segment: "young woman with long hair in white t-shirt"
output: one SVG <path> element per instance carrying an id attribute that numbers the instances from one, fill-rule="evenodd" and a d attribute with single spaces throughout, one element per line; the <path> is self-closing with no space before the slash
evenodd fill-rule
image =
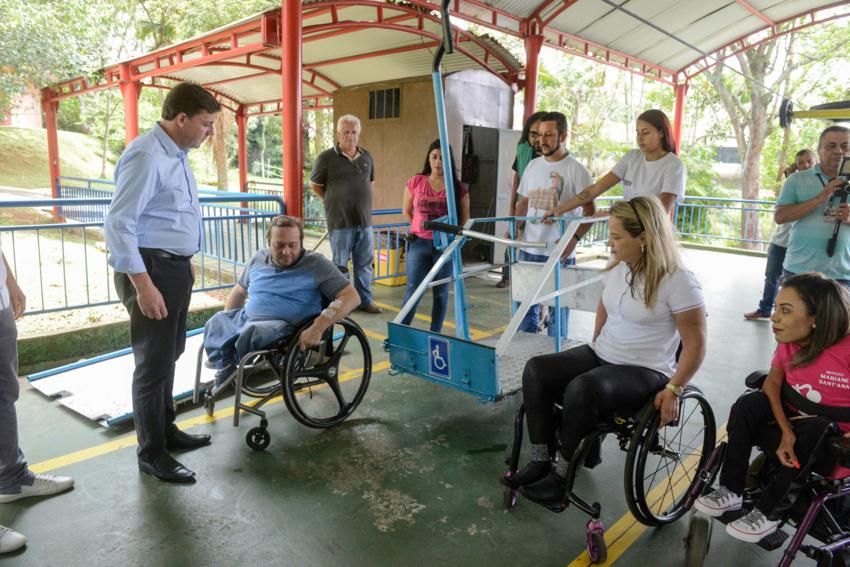
<path id="1" fill-rule="evenodd" d="M 516 473 L 503 478 L 502 482 L 521 491 L 528 498 L 548 507 L 563 502 L 567 492 L 566 479 L 569 463 L 580 441 L 598 425 L 600 416 L 621 412 L 634 412 L 654 396 L 655 407 L 659 409 L 661 427 L 674 420 L 678 411 L 678 397 L 701 365 L 705 352 L 706 330 L 704 302 L 700 284 L 681 264 L 671 222 L 656 197 L 637 197 L 629 201 L 616 202 L 612 207 L 609 222 L 609 241 L 612 257 L 603 285 L 603 295 L 598 305 L 592 344 L 580 346 L 563 352 L 534 357 L 527 362 L 523 374 L 523 395 L 529 437 L 532 449 L 532 461 Z M 556 427 L 560 428 L 559 458 L 552 464 L 548 447 L 554 443 Z M 553 409 L 556 403 L 563 405 L 561 424 L 554 423 Z M 682 351 L 677 363 L 676 352 L 681 340 Z"/>
<path id="2" fill-rule="evenodd" d="M 673 138 L 671 125 L 665 113 L 656 109 L 651 109 L 641 113 L 636 122 L 636 137 L 639 148 L 625 154 L 614 167 L 600 179 L 554 209 L 548 212 L 546 216 L 558 216 L 577 207 L 592 201 L 618 183 L 623 183 L 623 199 L 628 200 L 637 196 L 655 196 L 659 198 L 666 212 L 670 215 L 676 202 L 684 197 L 687 173 L 684 165 L 678 156 L 676 142 Z"/>

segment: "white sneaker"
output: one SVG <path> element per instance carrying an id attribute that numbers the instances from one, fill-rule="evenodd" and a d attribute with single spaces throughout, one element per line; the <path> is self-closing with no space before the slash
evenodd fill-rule
<path id="1" fill-rule="evenodd" d="M 709 494 L 702 496 L 695 501 L 694 506 L 697 510 L 711 517 L 717 517 L 722 516 L 725 512 L 740 509 L 742 505 L 742 496 L 732 492 L 722 485 Z"/>
<path id="2" fill-rule="evenodd" d="M 37 474 L 32 486 L 22 485 L 20 493 L 12 494 L 0 494 L 0 503 L 7 503 L 28 497 L 41 496 L 50 496 L 70 489 L 74 484 L 74 480 L 66 476 L 58 476 Z"/>
<path id="3" fill-rule="evenodd" d="M 17 550 L 26 545 L 27 539 L 24 535 L 4 526 L 0 525 L 0 554 L 12 552 Z"/>
<path id="4" fill-rule="evenodd" d="M 735 521 L 730 523 L 725 527 L 728 534 L 735 538 L 746 542 L 755 543 L 776 531 L 780 521 L 770 520 L 758 509 L 754 508 L 750 513 Z"/>

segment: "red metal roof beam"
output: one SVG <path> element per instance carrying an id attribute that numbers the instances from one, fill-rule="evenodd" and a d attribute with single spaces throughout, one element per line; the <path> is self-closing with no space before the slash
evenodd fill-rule
<path id="1" fill-rule="evenodd" d="M 762 12 L 753 6 L 746 0 L 736 0 L 737 3 L 751 13 L 760 19 L 772 28 L 776 28 L 776 22 L 768 17 Z"/>

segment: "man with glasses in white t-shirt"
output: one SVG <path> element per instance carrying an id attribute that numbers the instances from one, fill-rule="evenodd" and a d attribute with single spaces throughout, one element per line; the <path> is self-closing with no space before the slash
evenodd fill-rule
<path id="1" fill-rule="evenodd" d="M 516 211 L 516 216 L 542 217 L 549 211 L 570 198 L 593 182 L 587 169 L 571 155 L 565 146 L 567 131 L 566 117 L 561 112 L 548 112 L 541 117 L 539 124 L 541 156 L 529 163 L 520 181 Z M 528 242 L 546 242 L 546 250 L 535 248 L 520 249 L 519 261 L 545 263 L 561 235 L 559 223 L 545 223 L 541 220 L 533 220 L 518 224 L 522 230 L 521 240 Z M 540 316 L 540 305 L 531 306 L 518 330 L 533 333 L 537 333 Z M 591 225 L 581 225 L 578 229 L 573 242 L 569 243 L 562 257 L 561 265 L 575 265 L 575 247 L 578 241 L 589 229 Z M 566 337 L 569 314 L 569 309 L 561 308 L 561 333 Z M 595 206 L 592 201 L 581 206 L 581 213 L 586 216 L 592 216 L 595 212 Z M 548 331 L 549 336 L 554 336 L 555 330 L 554 308 L 550 307 Z M 563 214 L 578 215 L 580 210 L 576 208 Z"/>

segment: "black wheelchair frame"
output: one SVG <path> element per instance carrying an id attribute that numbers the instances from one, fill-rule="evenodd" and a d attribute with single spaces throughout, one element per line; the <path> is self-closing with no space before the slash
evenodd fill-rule
<path id="1" fill-rule="evenodd" d="M 281 394 L 289 411 L 296 420 L 306 426 L 319 429 L 332 427 L 345 421 L 363 400 L 371 378 L 371 351 L 365 333 L 355 321 L 346 316 L 326 330 L 319 345 L 302 351 L 298 346 L 299 337 L 313 322 L 313 318 L 301 323 L 293 335 L 276 341 L 263 349 L 250 352 L 241 358 L 235 371 L 221 384 L 206 387 L 203 402 L 208 415 L 214 415 L 216 397 L 231 386 L 235 386 L 234 411 L 234 426 L 239 426 L 241 411 L 260 417 L 260 424 L 247 432 L 246 443 L 253 449 L 258 451 L 266 449 L 270 442 L 266 412 L 259 408 Z M 362 352 L 361 367 L 341 374 L 341 362 L 344 354 L 351 354 L 353 346 Z M 199 349 L 193 402 L 198 403 L 201 392 L 201 368 L 204 358 L 204 347 Z M 272 370 L 275 378 L 257 385 L 250 382 L 248 378 L 264 370 Z M 242 395 L 258 400 L 253 403 L 242 402 Z M 316 412 L 319 405 L 324 405 L 324 411 Z"/>
<path id="2" fill-rule="evenodd" d="M 604 563 L 608 557 L 604 536 L 604 526 L 600 520 L 602 506 L 597 502 L 589 503 L 572 491 L 579 466 L 594 467 L 601 461 L 598 451 L 604 438 L 610 434 L 617 438 L 620 449 L 627 452 L 624 481 L 625 493 L 628 508 L 638 521 L 650 527 L 670 523 L 680 518 L 692 504 L 686 502 L 690 489 L 698 480 L 698 474 L 715 445 L 716 427 L 713 411 L 700 390 L 696 386 L 688 385 L 679 399 L 680 409 L 678 420 L 659 429 L 659 414 L 654 405 L 654 394 L 636 415 L 625 416 L 615 415 L 599 424 L 597 428 L 581 440 L 570 462 L 567 478 L 567 500 L 552 508 L 553 512 L 563 512 L 571 503 L 590 516 L 586 526 L 586 541 L 588 554 L 592 563 Z M 510 467 L 505 476 L 515 474 L 518 470 L 524 431 L 525 405 L 521 404 L 515 417 L 513 447 L 505 463 Z M 503 503 L 506 508 L 513 508 L 517 503 L 519 491 L 515 488 L 505 486 Z M 681 490 L 680 483 L 687 482 L 687 490 Z"/>
<path id="3" fill-rule="evenodd" d="M 815 471 L 809 471 L 805 479 L 795 487 L 795 503 L 784 512 L 778 530 L 758 542 L 759 547 L 771 551 L 780 548 L 790 536 L 783 528 L 786 524 L 797 528 L 779 563 L 780 567 L 789 567 L 798 552 L 802 551 L 806 556 L 816 561 L 818 567 L 850 567 L 850 526 L 842 525 L 830 509 L 829 504 L 850 494 L 850 477 L 834 479 Z M 750 511 L 760 497 L 772 467 L 781 466 L 775 457 L 762 452 L 751 463 L 747 486 L 744 491 L 742 510 L 728 512 L 717 519 L 725 525 Z M 713 526 L 712 518 L 694 512 L 689 519 L 688 535 L 685 539 L 685 566 L 690 567 L 702 567 L 709 550 Z M 700 472 L 698 482 L 692 485 L 687 496 L 686 507 L 690 508 L 698 497 L 710 491 L 724 461 L 727 442 L 722 442 L 715 449 Z M 830 455 L 839 464 L 850 468 L 850 447 L 847 440 L 840 436 L 836 428 L 835 437 L 827 438 Z M 751 374 L 746 378 L 747 393 L 761 388 L 768 373 L 759 371 Z M 803 544 L 807 535 L 821 545 Z M 832 466 L 832 461 L 824 466 Z"/>

